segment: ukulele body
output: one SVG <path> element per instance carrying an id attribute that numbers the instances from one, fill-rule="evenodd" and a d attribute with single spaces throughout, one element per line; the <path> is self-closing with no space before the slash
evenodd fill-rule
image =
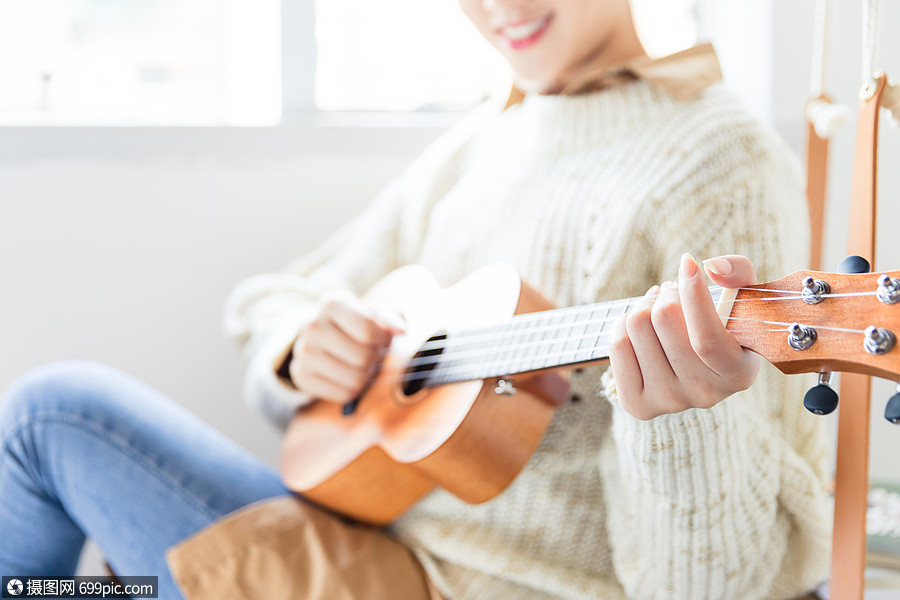
<path id="1" fill-rule="evenodd" d="M 496 264 L 480 269 L 451 287 L 442 288 L 426 268 L 412 264 L 389 273 L 363 297 L 372 305 L 400 312 L 406 320 L 405 332 L 394 339 L 377 376 L 363 394 L 354 414 L 345 417 L 340 404 L 318 401 L 300 409 L 288 427 L 282 452 L 281 473 L 287 486 L 313 502 L 361 522 L 382 525 L 394 520 L 437 486 L 470 503 L 482 503 L 501 493 L 525 466 L 540 441 L 552 415 L 553 407 L 564 401 L 569 385 L 558 369 L 515 376 L 515 390 L 509 394 L 496 394 L 497 379 L 463 382 L 422 389 L 407 397 L 399 380 L 413 356 L 427 339 L 440 331 L 476 327 L 500 322 L 517 314 L 554 308 L 550 302 L 522 282 L 512 266 Z"/>

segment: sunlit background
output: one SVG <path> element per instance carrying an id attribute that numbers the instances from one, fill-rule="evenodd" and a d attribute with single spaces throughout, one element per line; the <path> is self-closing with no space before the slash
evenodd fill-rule
<path id="1" fill-rule="evenodd" d="M 156 123 L 160 124 L 275 123 L 281 116 L 279 2 L 272 0 L 241 2 L 229 0 L 0 0 L 0 112 L 6 120 L 16 116 L 29 123 Z"/>
<path id="2" fill-rule="evenodd" d="M 281 1 L 277 0 L 0 0 L 0 122 L 31 124 L 267 125 L 280 123 L 284 110 L 367 111 L 459 111 L 468 109 L 509 84 L 510 78 L 506 65 L 464 17 L 455 0 L 288 0 L 301 5 L 300 18 L 282 20 Z M 642 1 L 636 3 L 641 32 L 653 54 L 662 54 L 692 45 L 698 36 L 693 0 Z M 312 99 L 301 106 L 284 105 L 282 76 L 313 90 Z M 282 35 L 290 48 L 299 48 L 299 52 L 282 52 Z"/>

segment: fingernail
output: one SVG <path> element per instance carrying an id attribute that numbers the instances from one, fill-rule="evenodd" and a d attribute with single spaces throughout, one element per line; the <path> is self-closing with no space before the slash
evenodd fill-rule
<path id="1" fill-rule="evenodd" d="M 645 297 L 649 297 L 654 295 L 658 293 L 660 289 L 660 286 L 656 285 L 654 285 L 645 293 Z"/>
<path id="2" fill-rule="evenodd" d="M 728 275 L 733 271 L 733 267 L 730 261 L 724 258 L 711 258 L 713 259 L 708 259 L 703 262 L 703 266 L 710 272 L 715 275 L 723 276 Z"/>
<path id="3" fill-rule="evenodd" d="M 683 279 L 689 279 L 694 277 L 698 272 L 698 267 L 696 262 L 689 253 L 684 253 L 681 258 L 681 262 L 679 270 L 679 276 Z"/>

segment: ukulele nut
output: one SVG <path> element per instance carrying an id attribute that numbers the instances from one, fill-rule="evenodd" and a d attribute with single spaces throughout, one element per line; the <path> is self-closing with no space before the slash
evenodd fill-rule
<path id="1" fill-rule="evenodd" d="M 815 329 L 811 327 L 804 327 L 798 323 L 794 323 L 789 327 L 788 344 L 794 349 L 799 351 L 806 350 L 814 344 L 817 338 L 817 333 Z"/>
<path id="2" fill-rule="evenodd" d="M 494 393 L 501 396 L 511 396 L 517 392 L 512 379 L 498 379 L 494 388 Z"/>
<path id="3" fill-rule="evenodd" d="M 886 304 L 892 304 L 900 302 L 900 279 L 893 278 L 886 274 L 882 274 L 878 279 L 878 287 L 876 293 L 878 300 Z"/>
<path id="4" fill-rule="evenodd" d="M 801 292 L 802 299 L 808 304 L 816 304 L 825 300 L 825 295 L 831 292 L 830 286 L 826 281 L 814 279 L 812 276 L 806 276 L 802 281 L 803 288 Z"/>
<path id="5" fill-rule="evenodd" d="M 874 355 L 881 355 L 887 353 L 895 346 L 896 338 L 894 334 L 889 329 L 881 329 L 874 326 L 868 326 L 865 331 L 864 348 L 867 353 Z"/>

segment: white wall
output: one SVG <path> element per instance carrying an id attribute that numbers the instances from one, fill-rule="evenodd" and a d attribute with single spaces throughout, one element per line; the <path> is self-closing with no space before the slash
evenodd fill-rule
<path id="1" fill-rule="evenodd" d="M 220 335 L 220 311 L 225 294 L 243 277 L 279 267 L 323 239 L 324 235 L 351 215 L 400 170 L 440 129 L 433 127 L 293 127 L 266 129 L 164 129 L 0 128 L 0 390 L 27 368 L 60 358 L 78 357 L 104 361 L 145 379 L 270 463 L 277 459 L 278 439 L 241 401 L 241 366 L 236 352 Z M 773 4 L 772 50 L 759 54 L 775 72 L 772 88 L 762 95 L 750 93 L 753 104 L 770 97 L 771 105 L 760 107 L 799 151 L 802 109 L 806 99 L 813 0 Z M 892 232 L 900 207 L 895 198 L 900 185 L 900 133 L 885 126 L 882 133 L 879 267 L 900 268 L 900 239 Z M 837 3 L 832 87 L 838 99 L 854 105 L 859 75 L 859 3 Z M 834 147 L 825 264 L 833 267 L 844 255 L 853 127 L 838 135 Z M 878 384 L 873 411 L 873 477 L 900 476 L 892 458 L 900 453 L 900 431 L 880 416 L 893 385 Z M 900 40 L 887 34 L 900 22 L 900 3 L 884 3 L 880 67 L 900 77 Z M 742 71 L 731 62 L 725 68 L 731 77 Z M 741 43 L 752 47 L 754 36 L 743 35 Z"/>
<path id="2" fill-rule="evenodd" d="M 272 463 L 277 455 L 278 440 L 241 402 L 242 369 L 237 352 L 220 334 L 221 306 L 228 291 L 245 276 L 279 268 L 321 240 L 383 186 L 434 136 L 437 130 L 316 130 L 294 128 L 246 130 L 170 130 L 4 129 L 0 135 L 0 340 L 0 390 L 26 369 L 53 360 L 76 356 L 106 362 L 143 378 Z"/>
<path id="3" fill-rule="evenodd" d="M 0 129 L 0 392 L 28 368 L 58 359 L 83 358 L 109 363 L 152 384 L 271 464 L 276 464 L 280 437 L 242 403 L 242 365 L 236 349 L 220 334 L 221 308 L 226 294 L 242 277 L 279 268 L 314 245 L 357 210 L 407 164 L 441 129 L 293 127 L 278 129 Z M 101 554 L 90 544 L 78 569 L 81 574 L 102 574 Z"/>

